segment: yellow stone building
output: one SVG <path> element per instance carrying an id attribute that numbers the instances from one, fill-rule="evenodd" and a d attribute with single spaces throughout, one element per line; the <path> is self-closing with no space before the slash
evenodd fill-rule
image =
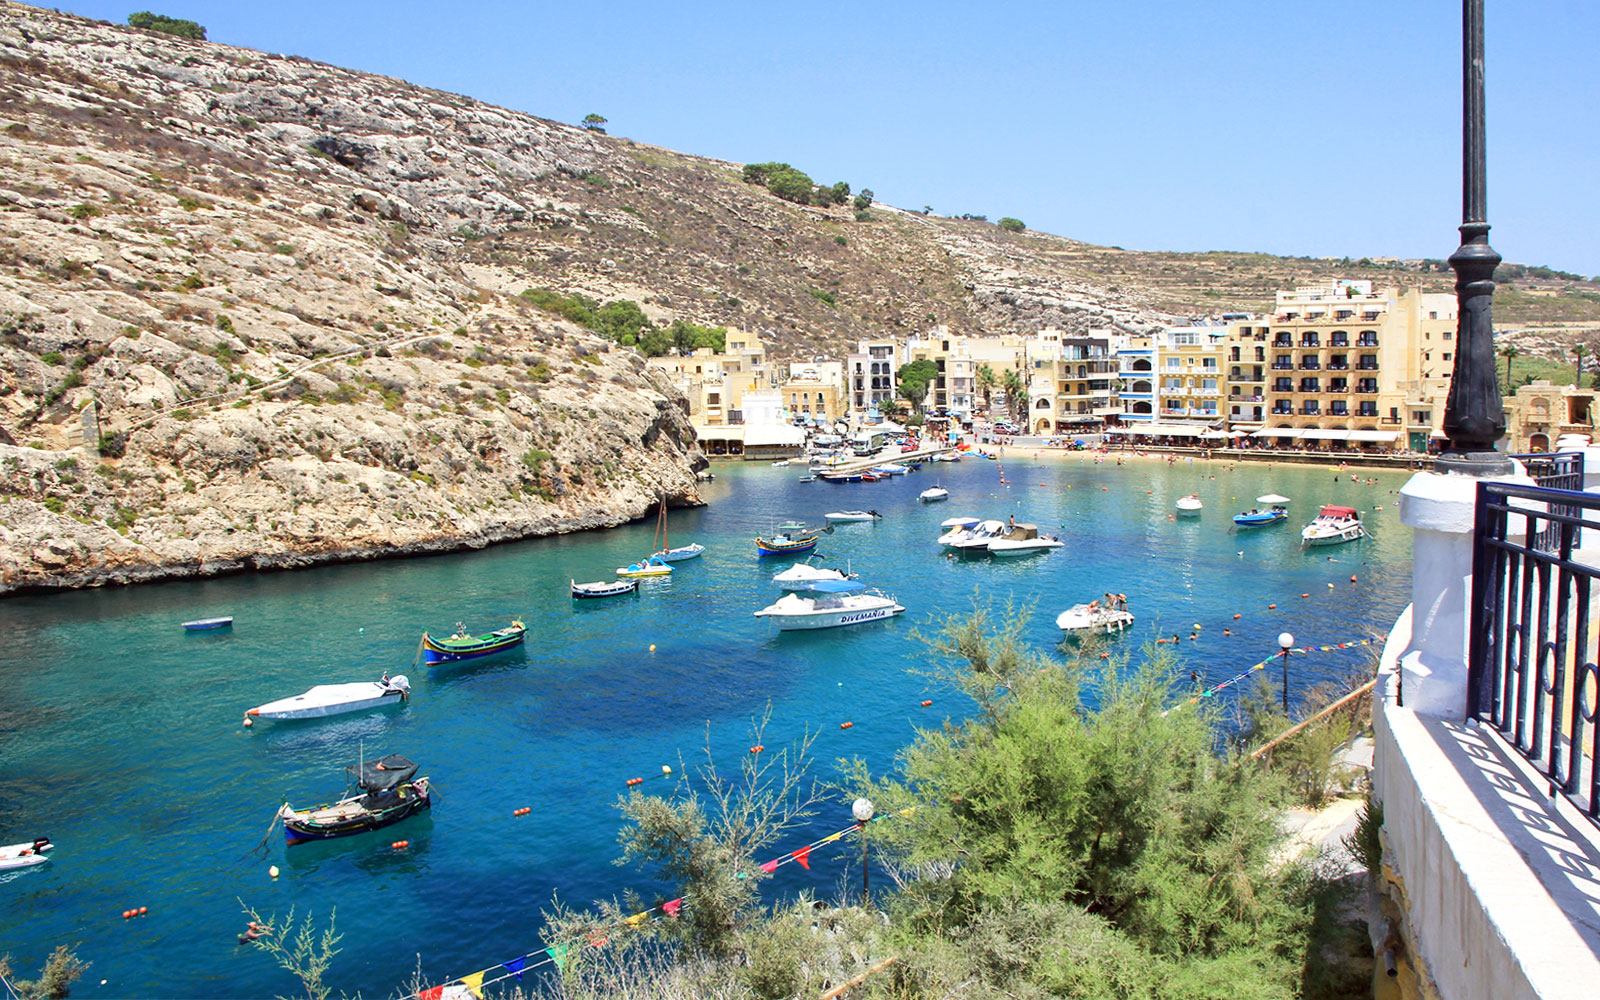
<path id="1" fill-rule="evenodd" d="M 1565 434 L 1583 434 L 1595 439 L 1595 390 L 1571 385 L 1555 385 L 1546 380 L 1538 380 L 1518 388 L 1508 407 L 1506 450 L 1511 453 L 1554 452 L 1561 436 Z"/>
<path id="2" fill-rule="evenodd" d="M 1278 293 L 1271 317 L 1235 320 L 1227 337 L 1227 415 L 1230 435 L 1253 437 L 1258 444 L 1317 449 L 1424 450 L 1442 418 L 1442 399 L 1436 393 L 1453 366 L 1456 319 L 1454 295 L 1372 289 L 1372 282 L 1342 280 Z"/>

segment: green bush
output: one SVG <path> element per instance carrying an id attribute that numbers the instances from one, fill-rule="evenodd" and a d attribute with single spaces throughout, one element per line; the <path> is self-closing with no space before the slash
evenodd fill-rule
<path id="1" fill-rule="evenodd" d="M 1025 230 L 1026 226 L 1021 220 L 1011 217 L 1003 217 L 997 223 L 998 227 L 1003 230 L 1010 232 L 1020 232 Z"/>
<path id="2" fill-rule="evenodd" d="M 777 197 L 802 205 L 811 204 L 817 187 L 809 176 L 786 163 L 770 162 L 758 164 L 748 164 L 743 169 L 743 178 L 746 183 L 763 185 Z"/>
<path id="3" fill-rule="evenodd" d="M 836 299 L 833 293 L 830 291 L 814 288 L 807 290 L 811 295 L 820 302 L 830 307 L 836 307 Z"/>
<path id="4" fill-rule="evenodd" d="M 191 20 L 177 19 L 144 11 L 130 14 L 126 22 L 133 27 L 161 32 L 195 40 L 206 40 L 206 29 L 201 25 Z"/>
<path id="5" fill-rule="evenodd" d="M 99 454 L 104 457 L 115 458 L 122 458 L 125 453 L 127 438 L 127 432 L 115 432 L 113 433 L 102 433 L 99 438 L 97 449 Z"/>

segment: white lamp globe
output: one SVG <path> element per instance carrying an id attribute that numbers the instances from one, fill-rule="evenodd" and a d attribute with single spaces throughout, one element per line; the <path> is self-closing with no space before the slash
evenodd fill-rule
<path id="1" fill-rule="evenodd" d="M 1285 632 L 1279 635 L 1278 639 L 1278 643 L 1282 649 L 1287 650 L 1293 646 L 1294 642 L 1294 638 L 1292 634 Z"/>
<path id="2" fill-rule="evenodd" d="M 874 814 L 874 807 L 872 802 L 865 798 L 858 798 L 852 805 L 851 812 L 856 821 L 860 823 L 865 823 L 871 820 Z"/>

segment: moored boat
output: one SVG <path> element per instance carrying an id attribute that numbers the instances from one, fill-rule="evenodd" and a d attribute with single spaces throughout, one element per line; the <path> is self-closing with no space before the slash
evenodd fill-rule
<path id="1" fill-rule="evenodd" d="M 813 474 L 807 474 L 798 478 L 798 482 L 807 483 L 816 481 L 818 477 Z"/>
<path id="2" fill-rule="evenodd" d="M 286 720 L 318 718 L 354 712 L 376 707 L 402 704 L 409 699 L 409 681 L 403 674 L 390 678 L 386 675 L 378 682 L 358 682 L 314 686 L 302 694 L 269 702 L 245 711 L 245 725 L 251 725 L 251 719 Z"/>
<path id="3" fill-rule="evenodd" d="M 773 576 L 772 582 L 787 591 L 810 590 L 814 584 L 822 582 L 833 582 L 856 579 L 856 575 L 847 571 L 841 571 L 835 568 L 825 568 L 816 566 L 809 557 L 806 561 L 795 564 Z"/>
<path id="4" fill-rule="evenodd" d="M 306 810 L 295 810 L 286 802 L 280 810 L 286 839 L 290 845 L 309 841 L 354 835 L 394 824 L 412 814 L 432 807 L 428 777 L 412 779 L 419 766 L 398 754 L 390 754 L 373 761 L 364 761 L 356 767 L 345 768 L 349 777 L 354 779 L 355 791 L 334 803 Z"/>
<path id="5" fill-rule="evenodd" d="M 671 547 L 668 535 L 667 510 L 664 496 L 659 505 L 657 532 L 657 539 L 660 549 L 653 554 L 652 558 L 658 558 L 664 562 L 677 562 L 699 557 L 705 550 L 705 546 L 696 543 L 675 547 Z"/>
<path id="6" fill-rule="evenodd" d="M 1134 616 L 1123 606 L 1106 606 L 1097 601 L 1073 606 L 1057 616 L 1056 625 L 1064 631 L 1074 633 L 1103 632 L 1108 634 L 1125 630 L 1134 623 Z"/>
<path id="7" fill-rule="evenodd" d="M 217 617 L 183 622 L 182 627 L 189 631 L 205 631 L 231 627 L 234 621 L 232 616 Z"/>
<path id="8" fill-rule="evenodd" d="M 768 537 L 756 536 L 755 542 L 759 558 L 803 554 L 814 550 L 818 543 L 818 535 L 810 532 L 797 532 L 791 529 L 777 532 Z"/>
<path id="9" fill-rule="evenodd" d="M 949 490 L 938 485 L 923 491 L 919 494 L 919 500 L 925 503 L 937 502 L 947 500 L 949 496 Z"/>
<path id="10" fill-rule="evenodd" d="M 38 837 L 31 842 L 0 846 L 0 871 L 34 866 L 49 860 L 45 852 L 55 847 L 48 837 Z"/>
<path id="11" fill-rule="evenodd" d="M 991 519 L 982 521 L 962 535 L 942 544 L 963 554 L 974 554 L 986 552 L 991 541 L 1003 536 L 1008 529 L 1007 522 Z"/>
<path id="12" fill-rule="evenodd" d="M 1035 525 L 1014 521 L 1003 535 L 989 539 L 987 549 L 991 555 L 999 557 L 1012 557 L 1040 553 L 1063 547 L 1064 543 L 1052 537 L 1041 535 Z"/>
<path id="13" fill-rule="evenodd" d="M 844 626 L 879 620 L 903 613 L 905 609 L 893 597 L 876 590 L 867 591 L 859 581 L 845 580 L 814 584 L 810 595 L 787 593 L 775 603 L 753 613 L 757 617 L 769 618 L 780 630 L 807 630 Z"/>
<path id="14" fill-rule="evenodd" d="M 1313 546 L 1335 544 L 1356 540 L 1366 534 L 1358 513 L 1354 508 L 1337 505 L 1325 505 L 1319 513 L 1302 531 L 1302 541 L 1304 545 Z"/>
<path id="15" fill-rule="evenodd" d="M 618 596 L 638 592 L 637 580 L 626 580 L 579 583 L 574 580 L 570 581 L 571 596 L 575 599 L 594 599 Z"/>
<path id="16" fill-rule="evenodd" d="M 853 510 L 829 512 L 824 515 L 825 520 L 832 522 L 859 522 L 880 520 L 883 516 L 874 510 Z"/>
<path id="17" fill-rule="evenodd" d="M 436 638 L 426 631 L 422 637 L 422 645 L 425 661 L 429 664 L 458 661 L 492 655 L 514 647 L 524 641 L 526 627 L 522 621 L 514 619 L 511 624 L 495 631 L 474 636 L 467 633 L 463 624 L 458 622 L 455 633 L 446 638 Z"/>
<path id="18" fill-rule="evenodd" d="M 1233 516 L 1232 520 L 1237 526 L 1248 527 L 1264 526 L 1285 521 L 1288 516 L 1287 510 L 1279 505 L 1265 510 L 1259 508 L 1244 512 Z"/>
<path id="19" fill-rule="evenodd" d="M 1176 509 L 1179 514 L 1190 515 L 1197 515 L 1203 510 L 1203 503 L 1197 495 L 1191 495 L 1179 498 L 1176 502 Z"/>

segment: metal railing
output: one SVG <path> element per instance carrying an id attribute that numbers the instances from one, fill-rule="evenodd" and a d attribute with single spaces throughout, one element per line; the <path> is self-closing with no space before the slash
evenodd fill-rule
<path id="1" fill-rule="evenodd" d="M 1552 796 L 1558 789 L 1593 822 L 1600 826 L 1600 776 L 1594 765 L 1600 746 L 1600 642 L 1595 629 L 1600 617 L 1593 605 L 1600 560 L 1580 551 L 1582 539 L 1600 540 L 1600 497 L 1575 490 L 1481 482 L 1476 501 L 1466 715 L 1493 727 L 1547 779 Z M 1550 465 L 1549 478 L 1581 476 L 1581 456 L 1562 456 Z"/>
<path id="2" fill-rule="evenodd" d="M 1582 490 L 1584 475 L 1584 454 L 1580 452 L 1536 453 L 1509 456 L 1523 463 L 1529 475 L 1540 488 L 1561 490 Z M 1534 538 L 1534 546 L 1542 551 L 1553 551 L 1558 542 L 1559 525 L 1552 523 L 1544 526 Z M 1555 512 L 1575 516 L 1580 512 L 1564 504 L 1552 507 Z"/>

